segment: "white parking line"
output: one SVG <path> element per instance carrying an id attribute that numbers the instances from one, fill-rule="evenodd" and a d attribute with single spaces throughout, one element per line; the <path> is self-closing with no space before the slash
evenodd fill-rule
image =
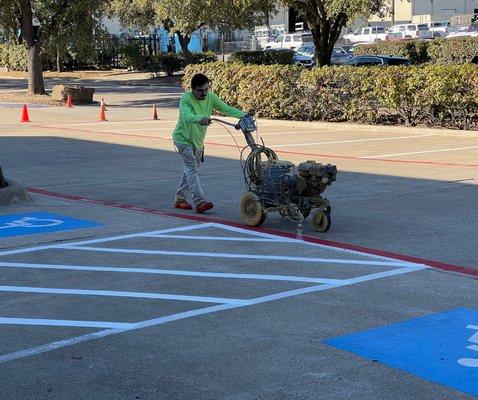
<path id="1" fill-rule="evenodd" d="M 249 299 L 237 299 L 136 292 L 93 290 L 61 288 L 46 288 L 15 286 L 0 286 L 0 291 L 70 295 L 145 298 L 201 302 L 219 303 L 212 306 L 187 311 L 134 323 L 106 322 L 104 324 L 122 324 L 120 325 L 106 325 L 108 329 L 37 346 L 0 356 L 0 363 L 11 361 L 69 346 L 94 340 L 117 334 L 226 310 L 253 305 L 309 293 L 313 293 L 421 270 L 428 267 L 391 258 L 302 241 L 295 239 L 279 238 L 278 242 L 295 243 L 320 249 L 334 250 L 343 254 L 371 257 L 371 260 L 339 259 L 223 253 L 181 252 L 154 250 L 101 248 L 82 246 L 100 243 L 144 237 L 155 237 L 163 240 L 185 236 L 175 233 L 206 228 L 216 228 L 266 239 L 277 239 L 274 235 L 213 223 L 207 223 L 147 232 L 80 241 L 64 244 L 50 245 L 0 252 L 0 256 L 38 251 L 48 249 L 119 252 L 145 254 L 157 254 L 179 256 L 219 257 L 230 259 L 238 258 L 319 263 L 347 264 L 372 266 L 377 265 L 401 268 L 345 279 L 329 279 L 274 275 L 238 274 L 142 268 L 72 265 L 38 264 L 2 262 L 0 267 L 13 268 L 61 269 L 86 271 L 164 274 L 221 278 L 300 281 L 313 283 L 316 285 Z M 10 321 L 28 325 L 45 323 L 50 325 L 65 323 L 103 324 L 99 321 L 79 321 L 15 318 L 5 318 L 4 322 Z M 212 236 L 216 240 L 235 239 L 230 237 Z"/>
<path id="2" fill-rule="evenodd" d="M 263 254 L 258 255 L 252 254 L 226 253 L 192 252 L 171 251 L 119 248 L 95 247 L 71 245 L 66 244 L 64 245 L 57 245 L 56 248 L 87 251 L 94 252 L 120 253 L 133 254 L 158 255 L 183 256 L 220 258 L 237 259 L 250 259 L 303 262 L 318 263 L 343 264 L 356 265 L 381 266 L 387 266 L 400 267 L 416 265 L 408 262 L 400 261 L 393 262 L 387 261 L 359 260 L 337 259 L 306 257 L 282 256 L 274 256 Z"/>
<path id="3" fill-rule="evenodd" d="M 433 150 L 421 151 L 413 152 L 401 153 L 387 154 L 372 156 L 367 156 L 359 157 L 357 158 L 364 159 L 371 159 L 376 158 L 389 157 L 407 155 L 421 154 L 434 153 L 440 152 L 455 151 L 464 150 L 477 149 L 478 147 L 478 146 L 471 146 L 469 147 L 454 148 L 442 149 Z"/>
<path id="4" fill-rule="evenodd" d="M 389 140 L 408 139 L 412 139 L 433 136 L 433 134 L 425 134 L 423 135 L 391 137 L 372 138 L 364 139 L 349 140 L 333 141 L 327 141 L 302 143 L 290 144 L 275 144 L 269 145 L 273 148 L 292 147 L 308 146 L 311 145 L 334 144 L 353 143 L 363 142 L 380 141 Z"/>
<path id="5" fill-rule="evenodd" d="M 130 273 L 167 275 L 217 278 L 255 280 L 278 281 L 317 283 L 341 283 L 345 280 L 337 279 L 314 278 L 299 276 L 277 275 L 240 274 L 209 272 L 201 272 L 181 270 L 172 270 L 145 268 L 113 267 L 67 265 L 49 264 L 12 263 L 6 262 L 0 262 L 0 267 L 9 268 L 38 269 L 67 270 L 81 271 L 100 272 Z"/>
<path id="6" fill-rule="evenodd" d="M 209 236 L 189 235 L 179 235 L 157 234 L 150 235 L 143 235 L 146 237 L 164 238 L 194 240 L 201 240 L 224 241 L 228 241 L 251 242 L 264 242 L 277 243 L 290 242 L 290 240 L 286 238 L 282 239 L 282 238 L 275 239 L 263 238 L 257 238 L 235 237 Z"/>
<path id="7" fill-rule="evenodd" d="M 121 330 L 104 330 L 101 331 L 50 343 L 11 353 L 0 356 L 0 364 L 11 361 L 74 345 L 125 332 Z M 200 309 L 193 310 L 156 318 L 136 323 L 133 328 L 127 331 L 136 330 L 160 325 L 201 315 L 211 314 L 217 312 L 242 307 L 243 305 L 222 304 Z M 354 284 L 353 282 L 343 282 L 345 283 L 335 285 L 329 284 L 314 286 L 301 291 L 292 291 L 256 298 L 252 304 L 259 304 L 289 297 L 294 297 L 301 294 L 324 291 Z M 427 268 L 423 266 L 417 266 L 414 268 L 405 268 L 388 272 L 395 272 L 395 275 L 404 274 Z M 387 277 L 386 273 L 372 274 L 367 277 L 363 277 L 363 281 L 368 281 Z"/>
<path id="8" fill-rule="evenodd" d="M 68 320 L 46 319 L 15 318 L 0 318 L 0 325 L 17 325 L 40 326 L 47 326 L 70 327 L 93 328 L 105 328 L 127 330 L 131 329 L 136 325 L 133 323 L 105 322 L 103 321 L 88 321 Z"/>
<path id="9" fill-rule="evenodd" d="M 213 303 L 224 304 L 247 305 L 251 304 L 250 300 L 210 297 L 194 296 L 166 294 L 147 292 L 108 291 L 104 290 L 91 290 L 79 289 L 57 288 L 27 287 L 12 286 L 0 286 L 0 292 L 15 292 L 34 293 L 53 294 L 68 295 L 91 296 L 119 297 L 130 298 L 136 298 L 183 301 Z"/>

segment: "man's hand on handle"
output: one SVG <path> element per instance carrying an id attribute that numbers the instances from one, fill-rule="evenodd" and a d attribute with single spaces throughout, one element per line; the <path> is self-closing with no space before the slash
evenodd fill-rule
<path id="1" fill-rule="evenodd" d="M 211 124 L 212 122 L 211 118 L 207 117 L 203 117 L 199 122 L 199 124 L 203 126 L 207 126 Z"/>

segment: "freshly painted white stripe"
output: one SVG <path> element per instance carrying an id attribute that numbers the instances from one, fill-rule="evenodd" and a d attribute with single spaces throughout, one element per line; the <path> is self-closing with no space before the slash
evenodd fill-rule
<path id="1" fill-rule="evenodd" d="M 272 144 L 270 148 L 294 147 L 298 147 L 314 145 L 331 144 L 355 143 L 361 142 L 380 141 L 388 140 L 409 139 L 420 138 L 424 137 L 433 136 L 433 134 L 426 134 L 422 135 L 405 136 L 393 137 L 383 137 L 379 138 L 359 139 L 352 140 L 330 141 L 313 142 L 307 143 L 285 144 Z"/>
<path id="2" fill-rule="evenodd" d="M 178 239 L 195 240 L 201 240 L 224 241 L 229 241 L 252 242 L 266 242 L 277 243 L 290 242 L 290 240 L 286 239 L 283 240 L 280 236 L 275 239 L 263 238 L 230 237 L 214 236 L 181 235 L 157 234 L 147 235 L 147 237 L 164 238 Z"/>
<path id="3" fill-rule="evenodd" d="M 77 344 L 94 340 L 124 332 L 124 330 L 109 329 L 100 331 L 94 332 L 79 336 L 57 341 L 11 353 L 0 355 L 0 364 L 12 361 L 55 350 L 61 348 L 71 346 Z"/>
<path id="4" fill-rule="evenodd" d="M 71 338 L 38 346 L 12 353 L 6 354 L 0 356 L 0 363 L 3 363 L 51 351 L 56 349 L 94 340 L 108 336 L 119 334 L 126 331 L 116 330 L 106 330 L 98 332 Z M 132 330 L 142 329 L 148 327 L 156 326 L 167 323 L 197 316 L 209 314 L 225 310 L 243 307 L 244 305 L 224 304 L 185 312 L 157 318 L 136 323 Z M 292 297 L 305 293 L 296 290 L 276 294 L 271 296 L 265 296 L 254 299 L 254 303 L 251 302 L 249 305 L 267 302 L 287 297 Z M 309 289 L 308 293 L 323 291 L 353 284 L 349 283 L 322 285 L 314 286 Z M 397 274 L 403 274 L 412 272 L 412 268 L 401 268 Z M 378 278 L 375 274 L 371 274 L 368 279 L 370 281 Z"/>
<path id="5" fill-rule="evenodd" d="M 131 298 L 159 299 L 164 300 L 172 300 L 196 302 L 200 302 L 224 304 L 237 304 L 244 305 L 251 304 L 249 300 L 222 298 L 197 296 L 177 295 L 146 292 L 135 292 L 117 291 L 95 290 L 77 289 L 57 288 L 27 287 L 9 286 L 0 286 L 0 292 L 16 292 L 35 293 L 56 294 L 69 295 L 92 296 L 118 297 Z"/>
<path id="6" fill-rule="evenodd" d="M 478 146 L 471 146 L 469 147 L 453 148 L 443 149 L 431 150 L 423 151 L 411 152 L 403 153 L 385 154 L 381 155 L 369 156 L 358 157 L 358 158 L 363 159 L 369 159 L 385 157 L 389 157 L 407 155 L 423 154 L 430 153 L 444 152 L 451 151 L 467 150 L 474 149 L 478 148 Z"/>
<path id="7" fill-rule="evenodd" d="M 0 364 L 15 360 L 21 359 L 35 355 L 74 345 L 91 341 L 125 332 L 124 330 L 108 329 L 62 340 L 49 343 L 43 345 L 37 346 L 11 353 L 0 355 Z M 136 324 L 136 329 L 141 329 L 146 327 L 158 325 L 174 321 L 197 316 L 203 314 L 207 314 L 219 311 L 240 307 L 242 306 L 223 304 L 196 310 L 189 311 L 155 319 L 141 322 Z"/>
<path id="8" fill-rule="evenodd" d="M 283 237 L 283 239 L 292 243 L 299 243 L 303 245 L 311 247 L 322 248 L 346 254 L 351 254 L 361 256 L 366 256 L 375 259 L 393 261 L 398 261 L 394 258 L 365 253 L 358 251 L 336 247 L 329 245 L 315 243 L 311 242 L 307 242 L 300 239 L 295 239 Z M 253 231 L 241 228 L 226 225 L 222 225 L 217 223 L 211 223 L 211 226 L 234 232 L 253 234 L 258 235 L 256 236 L 275 238 L 279 236 Z"/>
<path id="9" fill-rule="evenodd" d="M 259 237 L 273 239 L 279 239 L 290 242 L 304 243 L 302 240 L 294 239 L 266 233 L 243 228 L 236 227 L 213 222 L 209 222 L 209 227 L 212 227 L 232 232 L 244 234 L 249 235 L 253 235 Z"/>
<path id="10" fill-rule="evenodd" d="M 273 260 L 280 261 L 294 261 L 301 262 L 322 263 L 377 266 L 409 266 L 416 265 L 406 262 L 398 261 L 392 262 L 386 261 L 364 260 L 331 259 L 325 258 L 304 257 L 284 256 L 259 255 L 251 254 L 229 253 L 190 252 L 153 250 L 118 248 L 94 247 L 70 245 L 62 245 L 61 248 L 94 252 L 120 253 L 133 254 L 181 256 L 201 257 L 239 259 Z"/>
<path id="11" fill-rule="evenodd" d="M 56 245 L 55 248 L 67 248 L 71 245 L 79 245 L 101 243 L 105 242 L 123 240 L 142 237 L 147 237 L 158 234 L 164 234 L 178 232 L 190 231 L 194 230 L 207 228 L 211 226 L 210 223 L 203 223 L 187 226 L 183 226 L 165 229 L 146 232 L 142 232 L 130 234 L 121 235 L 109 237 L 105 237 L 96 239 L 91 239 L 82 241 L 72 242 L 61 244 Z"/>
<path id="12" fill-rule="evenodd" d="M 0 267 L 31 269 L 43 269 L 66 270 L 101 272 L 132 273 L 168 275 L 187 276 L 215 278 L 237 279 L 254 280 L 281 281 L 315 283 L 340 283 L 344 280 L 334 279 L 327 279 L 298 276 L 274 275 L 242 274 L 191 271 L 142 268 L 114 267 L 85 266 L 73 265 L 41 264 L 18 263 L 0 262 Z"/>
<path id="13" fill-rule="evenodd" d="M 65 245 L 78 244 L 85 244 L 106 242 L 110 241 L 123 240 L 138 237 L 146 236 L 154 234 L 161 234 L 173 232 L 177 232 L 193 230 L 211 227 L 211 223 L 204 223 L 188 226 L 183 226 L 174 228 L 129 234 L 101 238 L 97 239 L 93 239 L 81 241 L 71 242 L 66 243 Z M 51 249 L 63 248 L 64 244 L 57 244 L 53 245 L 46 245 L 16 249 L 12 250 L 0 251 L 0 256 L 25 253 Z"/>
<path id="14" fill-rule="evenodd" d="M 345 280 L 347 284 L 355 284 L 372 280 L 404 274 L 411 272 L 420 271 L 429 268 L 424 265 L 414 265 L 416 266 L 411 266 L 403 268 L 387 271 L 365 275 L 354 278 L 347 279 Z"/>
<path id="15" fill-rule="evenodd" d="M 45 319 L 14 318 L 0 318 L 0 325 L 17 325 L 40 326 L 54 326 L 71 327 L 94 328 L 105 328 L 127 330 L 131 329 L 136 325 L 133 323 L 105 322 L 101 321 L 89 321 L 67 320 Z"/>

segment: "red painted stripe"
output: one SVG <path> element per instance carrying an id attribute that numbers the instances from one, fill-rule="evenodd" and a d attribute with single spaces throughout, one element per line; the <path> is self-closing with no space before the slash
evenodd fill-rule
<path id="1" fill-rule="evenodd" d="M 377 158 L 363 158 L 355 156 L 349 156 L 329 154 L 314 153 L 280 150 L 275 152 L 279 154 L 285 154 L 307 156 L 354 160 L 364 162 L 383 162 L 390 163 L 413 164 L 426 165 L 464 167 L 478 168 L 478 164 L 452 163 L 429 161 Z M 36 125 L 30 125 L 32 126 L 42 128 L 51 128 L 61 130 L 97 134 L 104 134 L 108 135 L 132 137 L 162 140 L 163 141 L 172 141 L 171 137 L 165 137 L 135 134 L 131 134 L 116 132 L 95 131 L 75 128 L 67 128 Z M 205 144 L 214 146 L 236 148 L 238 147 L 234 144 L 230 144 L 209 141 L 205 141 Z"/>
<path id="2" fill-rule="evenodd" d="M 145 213 L 173 217 L 191 221 L 208 222 L 214 222 L 229 226 L 285 237 L 296 239 L 295 234 L 274 229 L 256 227 L 252 227 L 231 221 L 213 218 L 202 215 L 189 215 L 150 208 L 141 207 L 130 205 L 108 200 L 98 200 L 85 197 L 58 193 L 36 188 L 27 188 L 30 192 L 45 196 L 91 204 L 106 206 Z M 347 250 L 351 250 L 369 254 L 391 258 L 407 262 L 411 262 L 419 264 L 423 264 L 436 269 L 455 272 L 471 276 L 478 276 L 478 269 L 460 266 L 444 263 L 438 261 L 419 258 L 392 252 L 369 248 L 352 244 L 333 241 L 308 236 L 304 236 L 303 241 Z"/>

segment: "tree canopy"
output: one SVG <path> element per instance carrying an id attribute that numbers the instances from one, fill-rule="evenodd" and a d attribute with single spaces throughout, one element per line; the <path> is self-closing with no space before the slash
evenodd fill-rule
<path id="1" fill-rule="evenodd" d="M 171 31 L 177 33 L 183 52 L 187 57 L 187 45 L 193 32 L 204 25 L 211 28 L 232 29 L 251 28 L 258 24 L 264 24 L 267 18 L 275 9 L 277 4 L 276 0 L 186 0 L 182 1 L 174 0 L 134 0 L 130 1 L 118 0 L 111 0 L 111 13 L 118 16 L 123 24 L 131 26 L 137 26 L 142 28 L 163 24 Z"/>
<path id="2" fill-rule="evenodd" d="M 367 19 L 372 14 L 386 12 L 387 0 L 283 0 L 285 4 L 294 7 L 307 24 L 312 34 L 315 47 L 316 57 L 320 66 L 329 65 L 334 45 L 338 39 L 341 31 L 344 26 L 360 17 Z"/>
<path id="3" fill-rule="evenodd" d="M 29 93 L 40 94 L 44 93 L 44 88 L 41 58 L 42 52 L 47 45 L 59 48 L 64 48 L 67 42 L 77 41 L 85 43 L 90 40 L 94 31 L 98 26 L 102 8 L 109 0 L 79 0 L 75 1 L 65 0 L 0 0 L 0 25 L 7 37 L 17 42 L 25 44 L 27 51 L 29 79 Z"/>

